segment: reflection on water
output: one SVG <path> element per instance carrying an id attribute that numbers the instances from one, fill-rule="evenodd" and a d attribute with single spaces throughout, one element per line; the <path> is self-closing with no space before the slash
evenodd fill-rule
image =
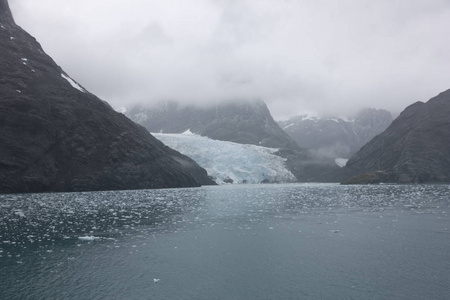
<path id="1" fill-rule="evenodd" d="M 345 298 L 386 299 L 412 299 L 431 295 L 436 299 L 450 291 L 449 287 L 440 285 L 450 279 L 449 222 L 450 185 L 404 185 L 342 186 L 335 184 L 284 184 L 280 185 L 240 185 L 181 189 L 76 193 L 0 195 L 0 263 L 1 299 L 95 299 L 271 299 L 299 299 L 299 293 L 310 299 L 334 299 L 331 294 Z M 418 287 L 434 284 L 434 293 L 418 292 Z M 399 278 L 395 284 L 388 279 L 393 274 Z M 122 291 L 136 285 L 136 290 Z M 275 281 L 279 288 L 269 287 Z M 332 285 L 324 288 L 324 280 Z M 160 291 L 154 288 L 157 281 Z M 155 275 L 151 270 L 160 270 Z"/>

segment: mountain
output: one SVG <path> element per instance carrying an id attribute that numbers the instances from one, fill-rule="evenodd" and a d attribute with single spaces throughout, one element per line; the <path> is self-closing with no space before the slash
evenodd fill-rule
<path id="1" fill-rule="evenodd" d="M 348 177 L 353 177 L 346 183 L 363 183 L 386 182 L 411 183 L 440 182 L 450 182 L 450 89 L 432 98 L 426 103 L 418 102 L 406 108 L 392 124 L 382 133 L 374 138 L 359 151 L 349 160 L 345 169 Z"/>
<path id="2" fill-rule="evenodd" d="M 167 147 L 148 133 L 144 128 L 134 123 L 123 115 L 114 111 L 109 105 L 92 94 L 72 79 L 44 52 L 37 41 L 14 22 L 7 0 L 0 0 L 0 192 L 28 192 L 73 191 L 177 187 L 189 187 L 214 182 L 208 178 L 206 171 L 189 158 Z"/>
<path id="3" fill-rule="evenodd" d="M 191 132 L 217 140 L 228 141 L 244 144 L 251 144 L 275 148 L 299 148 L 296 144 L 278 125 L 273 119 L 265 103 L 260 100 L 249 101 L 231 102 L 208 106 L 182 105 L 175 102 L 164 102 L 151 107 L 136 106 L 130 109 L 126 114 L 129 118 L 147 128 L 150 132 L 173 133 L 180 133 L 190 130 Z"/>
<path id="4" fill-rule="evenodd" d="M 340 118 L 327 118 L 311 117 L 306 115 L 294 117 L 286 121 L 279 121 L 278 123 L 283 130 L 301 147 L 314 150 L 321 155 L 334 158 L 349 158 L 374 137 L 385 130 L 392 122 L 392 116 L 387 110 L 367 109 L 363 109 L 355 118 L 351 120 Z"/>
<path id="5" fill-rule="evenodd" d="M 265 103 L 259 100 L 249 101 L 231 102 L 208 106 L 182 105 L 175 102 L 166 102 L 150 107 L 135 106 L 125 112 L 131 119 L 147 128 L 150 132 L 173 133 L 182 133 L 188 130 L 196 134 L 217 140 L 234 142 L 241 144 L 250 144 L 278 149 L 273 154 L 283 158 L 287 167 L 300 182 L 340 182 L 341 168 L 337 166 L 334 159 L 319 157 L 314 153 L 298 146 L 279 126 L 274 120 Z"/>
<path id="6" fill-rule="evenodd" d="M 153 135 L 170 147 L 187 155 L 193 159 L 201 166 L 207 170 L 208 174 L 214 178 L 217 184 L 234 183 L 247 183 L 251 184 L 260 183 L 270 183 L 293 182 L 297 181 L 296 177 L 286 168 L 285 159 L 273 154 L 277 149 L 247 144 L 240 144 L 231 142 L 215 140 L 205 137 L 193 134 L 188 131 L 182 134 L 164 134 L 158 133 Z"/>

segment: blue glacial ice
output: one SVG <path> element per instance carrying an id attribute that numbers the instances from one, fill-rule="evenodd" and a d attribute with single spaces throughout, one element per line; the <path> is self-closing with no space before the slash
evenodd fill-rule
<path id="1" fill-rule="evenodd" d="M 151 133 L 158 139 L 168 146 L 190 157 L 202 167 L 207 170 L 208 174 L 213 177 L 218 184 L 233 183 L 258 183 L 267 182 L 271 183 L 280 182 L 284 183 L 297 181 L 294 175 L 286 168 L 284 159 L 274 154 L 278 149 L 264 147 L 246 144 L 240 144 L 231 142 L 215 140 L 194 134 L 192 134 L 189 130 L 182 134 L 173 134 Z"/>

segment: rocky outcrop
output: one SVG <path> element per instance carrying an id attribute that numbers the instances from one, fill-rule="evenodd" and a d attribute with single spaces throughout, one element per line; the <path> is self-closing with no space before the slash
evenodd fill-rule
<path id="1" fill-rule="evenodd" d="M 349 179 L 346 183 L 366 183 L 367 178 L 375 178 L 375 181 L 406 183 L 444 182 L 450 182 L 450 89 L 424 103 L 418 102 L 406 108 L 394 122 L 382 133 L 374 138 L 352 157 L 345 168 L 346 175 Z"/>
<path id="2" fill-rule="evenodd" d="M 0 192 L 86 191 L 93 190 L 131 189 L 198 186 L 202 184 L 213 184 L 203 169 L 190 159 L 168 148 L 152 136 L 142 127 L 134 123 L 123 115 L 114 111 L 108 104 L 90 93 L 72 79 L 46 54 L 35 39 L 14 23 L 7 0 L 0 0 Z"/>
<path id="3" fill-rule="evenodd" d="M 278 122 L 281 128 L 301 147 L 310 149 L 323 156 L 333 158 L 349 158 L 374 137 L 385 130 L 392 122 L 392 116 L 387 110 L 368 109 L 364 109 L 353 119 L 349 120 L 341 118 L 324 118 L 304 116 L 297 116 L 285 121 Z"/>
<path id="4" fill-rule="evenodd" d="M 223 103 L 209 106 L 181 105 L 175 102 L 165 102 L 158 105 L 146 108 L 141 106 L 137 106 L 132 108 L 126 113 L 131 119 L 145 127 L 151 132 L 172 133 L 182 133 L 188 130 L 194 133 L 217 140 L 228 141 L 244 144 L 251 144 L 275 148 L 299 148 L 296 144 L 278 125 L 273 119 L 265 103 L 259 100 L 253 101 L 244 101 Z"/>

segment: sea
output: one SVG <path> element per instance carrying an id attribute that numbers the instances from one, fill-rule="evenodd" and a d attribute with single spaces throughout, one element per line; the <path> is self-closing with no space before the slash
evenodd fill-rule
<path id="1" fill-rule="evenodd" d="M 359 185 L 355 186 L 332 184 L 244 184 L 195 188 L 72 193 L 20 194 L 0 195 L 0 299 L 209 299 L 450 299 L 450 185 Z"/>

